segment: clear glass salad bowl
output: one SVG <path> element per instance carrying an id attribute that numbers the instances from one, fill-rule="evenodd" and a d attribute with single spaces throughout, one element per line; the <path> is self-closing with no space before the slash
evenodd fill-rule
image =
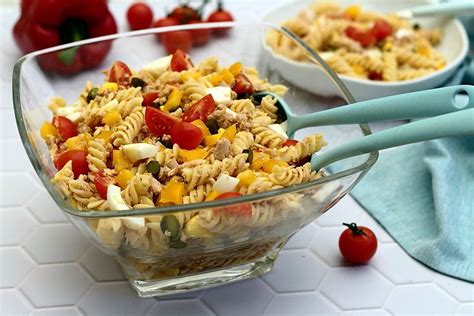
<path id="1" fill-rule="evenodd" d="M 62 96 L 70 103 L 75 100 L 88 80 L 98 84 L 104 81 L 102 72 L 117 60 L 123 61 L 135 70 L 155 59 L 168 55 L 162 45 L 155 39 L 156 34 L 181 30 L 208 28 L 212 30 L 223 26 L 231 27 L 226 36 L 213 36 L 206 45 L 192 48 L 189 53 L 193 61 L 197 62 L 209 56 L 216 56 L 222 66 L 239 61 L 248 67 L 255 67 L 262 77 L 273 83 L 281 83 L 289 88 L 284 97 L 295 113 L 302 114 L 317 111 L 325 108 L 355 102 L 350 93 L 335 73 L 328 68 L 316 53 L 308 49 L 292 34 L 277 26 L 261 24 L 217 23 L 171 27 L 123 33 L 69 44 L 31 53 L 19 59 L 14 68 L 13 79 L 13 96 L 17 125 L 28 156 L 42 182 L 51 196 L 75 226 L 99 248 L 116 259 L 122 267 L 132 287 L 138 295 L 143 297 L 171 294 L 222 284 L 257 276 L 270 271 L 281 249 L 293 234 L 328 210 L 350 191 L 376 161 L 378 152 L 356 157 L 328 166 L 325 176 L 310 182 L 270 191 L 223 200 L 126 211 L 78 211 L 71 204 L 50 181 L 57 172 L 39 130 L 44 121 L 51 121 L 51 114 L 46 105 L 53 96 Z M 325 86 L 334 93 L 330 97 L 301 91 L 281 76 L 275 65 L 274 57 L 264 48 L 265 38 L 271 30 L 281 33 L 287 42 L 310 56 L 315 70 L 314 86 Z M 253 217 L 245 220 L 230 216 L 214 225 L 219 228 L 204 236 L 193 237 L 191 223 L 177 228 L 182 234 L 190 233 L 185 242 L 175 245 L 162 231 L 165 215 L 171 215 L 181 223 L 195 215 L 212 218 L 213 211 L 238 204 L 251 204 Z M 89 49 L 110 44 L 111 48 L 106 58 L 94 68 L 68 75 L 62 75 L 44 70 L 40 65 L 43 60 L 70 48 Z M 371 133 L 368 125 L 345 125 L 310 128 L 298 131 L 294 137 L 300 139 L 309 133 L 322 132 L 329 148 Z M 137 231 L 122 223 L 133 216 L 145 217 L 146 231 Z"/>

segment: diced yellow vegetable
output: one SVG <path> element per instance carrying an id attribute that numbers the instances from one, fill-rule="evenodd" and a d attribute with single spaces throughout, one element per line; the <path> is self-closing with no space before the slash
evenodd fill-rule
<path id="1" fill-rule="evenodd" d="M 266 162 L 270 160 L 270 155 L 268 154 L 256 151 L 253 151 L 253 158 L 251 164 L 251 169 L 257 171 L 261 169 Z"/>
<path id="2" fill-rule="evenodd" d="M 174 110 L 181 104 L 182 94 L 181 90 L 177 88 L 174 88 L 168 97 L 167 101 L 162 108 L 164 112 L 169 112 Z"/>
<path id="3" fill-rule="evenodd" d="M 344 14 L 349 17 L 351 18 L 355 18 L 360 15 L 361 11 L 361 9 L 360 5 L 356 4 L 349 6 L 344 10 Z"/>
<path id="4" fill-rule="evenodd" d="M 206 201 L 212 201 L 216 199 L 221 193 L 217 191 L 214 190 L 210 192 L 207 196 L 205 200 Z"/>
<path id="5" fill-rule="evenodd" d="M 182 200 L 185 193 L 185 189 L 184 184 L 183 182 L 179 182 L 176 177 L 173 177 L 163 188 L 160 194 L 160 198 L 159 202 L 161 203 L 165 203 L 182 204 Z"/>
<path id="6" fill-rule="evenodd" d="M 192 150 L 188 150 L 180 149 L 178 153 L 178 160 L 182 162 L 187 162 L 199 159 L 203 159 L 207 156 L 208 152 L 204 149 L 200 148 L 199 148 Z"/>
<path id="7" fill-rule="evenodd" d="M 121 117 L 120 113 L 116 110 L 112 110 L 106 114 L 103 118 L 103 123 L 108 125 L 111 126 L 112 126 L 121 121 L 122 118 Z"/>
<path id="8" fill-rule="evenodd" d="M 113 162 L 115 171 L 119 172 L 120 170 L 125 169 L 130 169 L 132 166 L 132 162 L 129 161 L 121 150 L 113 150 Z"/>
<path id="9" fill-rule="evenodd" d="M 41 127 L 40 130 L 40 134 L 42 138 L 46 140 L 49 136 L 53 136 L 53 137 L 57 136 L 57 131 L 56 127 L 52 124 L 48 122 L 44 122 Z"/>
<path id="10" fill-rule="evenodd" d="M 229 67 L 230 74 L 231 73 L 234 77 L 238 75 L 242 72 L 243 68 L 243 67 L 242 63 L 238 62 L 237 62 L 233 64 Z"/>
<path id="11" fill-rule="evenodd" d="M 435 66 L 436 69 L 441 69 L 445 66 L 445 62 L 444 61 L 440 61 L 436 63 Z"/>
<path id="12" fill-rule="evenodd" d="M 188 238 L 210 238 L 214 235 L 209 230 L 203 227 L 199 224 L 199 216 L 197 215 L 193 217 L 186 223 L 184 230 L 184 232 Z"/>
<path id="13" fill-rule="evenodd" d="M 225 68 L 221 70 L 219 74 L 222 76 L 222 80 L 227 84 L 229 85 L 234 81 L 234 77 L 232 73 L 227 69 L 226 70 Z"/>
<path id="14" fill-rule="evenodd" d="M 246 170 L 238 174 L 237 178 L 240 180 L 239 185 L 247 186 L 254 182 L 256 179 L 256 175 L 254 171 L 250 170 Z"/>
<path id="15" fill-rule="evenodd" d="M 283 161 L 274 159 L 270 159 L 263 164 L 263 170 L 268 173 L 271 173 L 274 166 L 278 166 L 287 167 L 289 166 L 288 163 L 287 163 Z"/>
<path id="16" fill-rule="evenodd" d="M 204 137 L 204 142 L 205 146 L 210 147 L 216 145 L 217 141 L 222 138 L 223 135 L 225 131 L 224 129 L 217 134 L 212 135 Z"/>
<path id="17" fill-rule="evenodd" d="M 199 72 L 185 72 L 181 75 L 181 79 L 184 83 L 184 81 L 187 81 L 191 79 L 195 79 L 196 80 L 200 78 L 201 77 L 201 73 Z"/>
<path id="18" fill-rule="evenodd" d="M 208 128 L 202 120 L 199 119 L 192 122 L 192 124 L 193 124 L 199 128 L 203 134 L 204 137 L 208 136 L 212 135 L 211 134 Z"/>
<path id="19" fill-rule="evenodd" d="M 353 69 L 355 73 L 359 75 L 363 75 L 365 73 L 365 69 L 360 65 L 356 64 L 352 66 Z"/>
<path id="20" fill-rule="evenodd" d="M 418 45 L 417 49 L 417 53 L 426 57 L 430 57 L 431 56 L 431 52 L 430 48 L 423 44 L 422 45 Z"/>
<path id="21" fill-rule="evenodd" d="M 125 189 L 134 175 L 133 172 L 127 169 L 122 169 L 117 176 L 116 179 L 117 182 L 122 189 L 122 190 Z"/>
<path id="22" fill-rule="evenodd" d="M 97 139 L 101 139 L 105 141 L 106 143 L 108 142 L 110 137 L 113 133 L 113 131 L 104 130 L 103 132 L 102 130 L 102 132 L 93 138 Z"/>
<path id="23" fill-rule="evenodd" d="M 102 85 L 102 89 L 105 90 L 109 91 L 114 92 L 118 90 L 118 84 L 114 82 L 106 82 Z"/>
<path id="24" fill-rule="evenodd" d="M 65 144 L 68 149 L 71 150 L 85 150 L 87 147 L 88 142 L 92 139 L 91 135 L 87 133 L 82 133 L 78 135 L 70 138 L 66 140 Z"/>
<path id="25" fill-rule="evenodd" d="M 217 73 L 208 76 L 208 80 L 210 81 L 213 86 L 217 86 L 223 80 L 223 76 L 221 74 Z"/>
<path id="26" fill-rule="evenodd" d="M 386 41 L 383 46 L 383 50 L 386 51 L 390 51 L 392 49 L 393 45 L 394 44 L 390 41 Z"/>
<path id="27" fill-rule="evenodd" d="M 237 124 L 234 124 L 232 125 L 226 129 L 222 136 L 222 138 L 226 138 L 230 141 L 232 142 L 237 132 Z"/>

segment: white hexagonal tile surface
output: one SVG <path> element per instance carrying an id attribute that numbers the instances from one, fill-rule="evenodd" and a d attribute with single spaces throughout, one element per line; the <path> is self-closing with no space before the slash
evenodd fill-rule
<path id="1" fill-rule="evenodd" d="M 96 281 L 106 281 L 123 280 L 125 277 L 122 271 L 120 266 L 115 259 L 107 255 L 92 245 L 86 252 L 80 260 L 81 265 L 83 266 Z"/>
<path id="2" fill-rule="evenodd" d="M 49 194 L 45 189 L 41 189 L 37 195 L 33 197 L 27 205 L 27 207 L 38 220 L 43 223 L 54 223 L 67 222 L 67 218 L 62 211 L 57 205 Z"/>
<path id="3" fill-rule="evenodd" d="M 24 315 L 33 309 L 33 308 L 26 298 L 22 294 L 22 293 L 17 290 L 5 289 L 0 291 L 0 315 Z"/>
<path id="4" fill-rule="evenodd" d="M 317 293 L 300 293 L 298 294 L 284 294 L 276 296 L 265 311 L 265 315 L 271 316 L 274 315 L 324 315 L 335 314 L 340 311 L 335 305 L 326 298 Z"/>
<path id="5" fill-rule="evenodd" d="M 35 266 L 35 262 L 19 247 L 0 248 L 0 256 L 1 260 L 0 269 L 0 287 L 4 288 L 7 287 L 14 287 L 18 285 L 26 276 L 31 269 Z"/>
<path id="6" fill-rule="evenodd" d="M 22 207 L 12 207 L 3 209 L 0 213 L 0 245 L 11 245 L 20 244 L 23 240 L 33 229 L 37 223 L 36 221 L 28 211 L 28 210 Z"/>
<path id="7" fill-rule="evenodd" d="M 177 315 L 184 316 L 210 316 L 215 314 L 199 300 L 174 300 L 170 301 L 160 301 L 156 303 L 153 307 L 147 314 L 148 315 L 173 316 Z"/>

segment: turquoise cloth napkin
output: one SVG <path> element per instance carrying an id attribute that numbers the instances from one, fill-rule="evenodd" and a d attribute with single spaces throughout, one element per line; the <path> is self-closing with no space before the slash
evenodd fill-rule
<path id="1" fill-rule="evenodd" d="M 379 159 L 363 180 L 350 193 L 386 230 L 408 254 L 428 266 L 442 273 L 472 282 L 474 282 L 474 137 L 447 138 L 409 145 L 381 152 Z M 458 72 L 445 85 L 460 84 L 474 84 L 474 61 L 471 55 Z M 474 29 L 474 17 L 463 20 L 470 35 L 472 52 Z"/>

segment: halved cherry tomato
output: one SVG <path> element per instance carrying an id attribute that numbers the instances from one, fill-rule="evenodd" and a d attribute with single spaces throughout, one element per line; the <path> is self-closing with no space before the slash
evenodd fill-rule
<path id="1" fill-rule="evenodd" d="M 78 178 L 82 174 L 88 174 L 89 170 L 87 159 L 88 152 L 84 150 L 71 150 L 61 153 L 54 163 L 57 170 L 62 169 L 67 162 L 71 160 L 72 162 L 72 168 L 75 178 Z"/>
<path id="2" fill-rule="evenodd" d="M 193 44 L 198 46 L 206 44 L 209 40 L 211 32 L 211 30 L 202 28 L 201 29 L 197 29 L 191 30 L 193 40 Z M 204 21 L 200 20 L 192 20 L 188 22 L 190 23 L 188 24 L 194 24 L 205 23 Z"/>
<path id="3" fill-rule="evenodd" d="M 153 19 L 153 11 L 147 3 L 139 2 L 133 4 L 128 8 L 126 16 L 130 29 L 133 30 L 145 29 L 149 27 L 152 23 Z"/>
<path id="4" fill-rule="evenodd" d="M 354 223 L 348 224 L 344 223 L 342 224 L 348 227 L 340 236 L 339 241 L 339 247 L 341 253 L 348 262 L 355 264 L 364 264 L 372 258 L 377 249 L 377 239 L 374 233 L 369 228 L 361 226 L 358 226 Z"/>
<path id="5" fill-rule="evenodd" d="M 180 71 L 186 70 L 192 67 L 193 67 L 193 65 L 188 54 L 179 49 L 175 51 L 173 55 L 170 63 L 170 67 L 171 71 L 182 72 Z"/>
<path id="6" fill-rule="evenodd" d="M 234 20 L 231 14 L 227 11 L 222 8 L 222 3 L 223 2 L 219 1 L 217 10 L 210 14 L 208 18 L 208 22 L 230 22 Z M 219 35 L 224 35 L 228 32 L 226 31 L 230 28 L 216 28 L 215 27 L 214 32 Z"/>
<path id="7" fill-rule="evenodd" d="M 393 28 L 386 20 L 379 18 L 377 19 L 376 19 L 374 24 L 371 30 L 372 34 L 376 37 L 377 41 L 381 41 L 392 34 L 393 32 Z"/>
<path id="8" fill-rule="evenodd" d="M 178 20 L 172 17 L 166 17 L 156 21 L 153 25 L 153 27 L 160 28 L 158 27 L 163 27 L 179 25 L 180 23 Z M 157 33 L 155 37 L 159 40 L 163 39 L 162 38 L 163 33 Z"/>
<path id="9" fill-rule="evenodd" d="M 377 38 L 375 36 L 371 31 L 372 30 L 366 31 L 362 31 L 352 26 L 348 26 L 345 30 L 345 34 L 350 38 L 354 40 L 359 42 L 363 47 L 368 47 L 375 44 L 377 42 Z"/>
<path id="10" fill-rule="evenodd" d="M 383 80 L 383 78 L 382 73 L 381 73 L 374 71 L 370 71 L 368 74 L 368 78 L 371 80 Z"/>
<path id="11" fill-rule="evenodd" d="M 241 73 L 240 74 L 236 76 L 234 81 L 231 87 L 233 91 L 237 93 L 238 95 L 245 94 L 251 94 L 254 92 L 254 88 L 250 80 L 245 74 Z"/>
<path id="12" fill-rule="evenodd" d="M 213 211 L 222 212 L 226 212 L 234 216 L 245 217 L 250 217 L 252 214 L 252 208 L 250 204 L 246 203 L 242 204 L 224 207 L 215 210 Z M 241 194 L 234 192 L 227 192 L 217 196 L 216 200 L 230 198 L 238 197 L 242 195 Z"/>
<path id="13" fill-rule="evenodd" d="M 165 134 L 169 135 L 173 126 L 180 121 L 179 119 L 163 112 L 158 109 L 151 107 L 146 107 L 145 117 L 145 121 L 151 133 L 159 137 L 163 136 Z"/>
<path id="14" fill-rule="evenodd" d="M 183 121 L 188 122 L 192 122 L 199 119 L 205 123 L 207 122 L 207 119 L 210 114 L 215 111 L 216 105 L 214 100 L 211 94 L 208 94 L 196 102 L 184 112 L 183 117 Z"/>
<path id="15" fill-rule="evenodd" d="M 185 24 L 189 22 L 190 20 L 194 20 L 199 19 L 199 13 L 194 9 L 188 6 L 184 5 L 183 6 L 177 7 L 174 9 L 172 11 L 169 15 L 169 16 L 178 20 L 181 24 Z"/>
<path id="16" fill-rule="evenodd" d="M 288 139 L 281 145 L 282 147 L 289 146 L 287 147 L 292 146 L 294 146 L 299 142 L 293 139 Z"/>
<path id="17" fill-rule="evenodd" d="M 158 92 L 148 92 L 143 95 L 143 99 L 142 106 L 146 106 L 146 107 L 150 106 L 154 106 L 153 105 L 154 100 L 158 98 L 159 95 Z"/>
<path id="18" fill-rule="evenodd" d="M 202 141 L 204 137 L 202 131 L 198 127 L 191 123 L 185 122 L 177 122 L 172 128 L 170 133 L 172 142 L 179 145 L 182 149 L 191 150 L 197 148 Z"/>
<path id="19" fill-rule="evenodd" d="M 99 193 L 100 197 L 104 199 L 107 199 L 107 189 L 109 184 L 115 184 L 115 178 L 111 176 L 105 174 L 104 170 L 100 170 L 99 172 L 95 174 L 94 179 L 94 183 L 98 193 Z"/>
<path id="20" fill-rule="evenodd" d="M 164 33 L 162 36 L 162 41 L 165 49 L 169 54 L 173 54 L 178 49 L 182 50 L 186 52 L 190 50 L 192 46 L 192 35 L 190 31 L 183 30 L 181 31 L 175 31 Z"/>
<path id="21" fill-rule="evenodd" d="M 126 64 L 120 61 L 115 61 L 111 68 L 109 70 L 108 77 L 108 81 L 111 82 L 115 82 L 119 84 L 126 85 L 128 85 L 132 76 L 131 70 L 129 68 Z"/>
<path id="22" fill-rule="evenodd" d="M 73 137 L 77 135 L 77 126 L 72 121 L 65 117 L 61 116 L 56 116 L 54 117 L 53 118 L 52 123 L 56 128 L 58 132 L 59 137 L 62 141 L 66 141 L 68 138 Z"/>

